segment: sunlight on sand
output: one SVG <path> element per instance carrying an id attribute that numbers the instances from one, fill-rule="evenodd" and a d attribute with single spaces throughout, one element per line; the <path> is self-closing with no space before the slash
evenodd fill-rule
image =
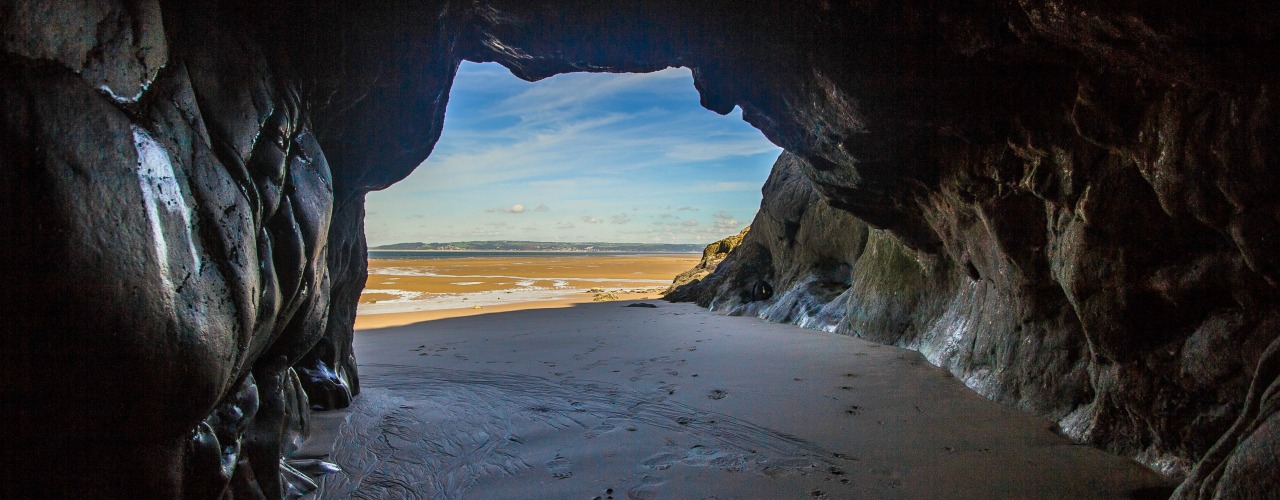
<path id="1" fill-rule="evenodd" d="M 489 254 L 472 258 L 370 260 L 368 282 L 360 300 L 356 325 L 357 330 L 404 325 L 422 321 L 520 310 L 558 308 L 605 300 L 637 300 L 658 299 L 675 276 L 697 264 L 701 256 L 694 254 L 639 255 L 572 255 L 549 253 L 544 256 L 493 257 Z"/>

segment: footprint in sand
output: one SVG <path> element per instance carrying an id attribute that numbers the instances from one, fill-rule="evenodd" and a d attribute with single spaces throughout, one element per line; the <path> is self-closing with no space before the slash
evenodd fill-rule
<path id="1" fill-rule="evenodd" d="M 613 488 L 606 488 L 604 496 L 596 496 L 591 499 L 593 500 L 614 500 L 613 492 L 614 493 Z"/>
<path id="2" fill-rule="evenodd" d="M 603 434 L 607 433 L 616 429 L 616 425 L 611 420 L 605 420 L 582 435 L 587 439 L 591 439 Z"/>
<path id="3" fill-rule="evenodd" d="M 627 492 L 628 498 L 639 500 L 646 500 L 658 498 L 658 488 L 662 486 L 666 483 L 665 479 L 652 476 L 644 476 L 639 484 L 631 488 Z"/>
<path id="4" fill-rule="evenodd" d="M 551 461 L 549 461 L 546 465 L 555 479 L 567 479 L 573 475 L 572 468 L 572 462 L 558 453 Z"/>
<path id="5" fill-rule="evenodd" d="M 643 462 L 642 463 L 643 466 L 657 470 L 666 470 L 670 468 L 672 464 L 680 460 L 681 457 L 671 453 L 660 453 L 650 457 Z"/>
<path id="6" fill-rule="evenodd" d="M 714 389 L 709 392 L 707 397 L 713 400 L 719 400 L 723 399 L 727 396 L 727 392 L 723 390 L 718 389 Z"/>
<path id="7" fill-rule="evenodd" d="M 605 432 L 636 431 L 647 426 L 662 430 L 668 456 L 655 456 L 624 483 L 615 485 L 614 498 L 649 498 L 670 497 L 660 466 L 706 468 L 776 477 L 826 472 L 840 457 L 816 445 L 725 415 L 669 401 L 666 394 L 596 382 L 587 383 L 559 381 L 512 373 L 385 365 L 365 365 L 374 369 L 362 374 L 362 397 L 352 405 L 351 414 L 343 425 L 332 456 L 346 474 L 326 476 L 325 490 L 333 498 L 350 498 L 358 491 L 377 498 L 406 498 L 400 479 L 412 478 L 422 497 L 459 498 L 483 476 L 512 476 L 537 467 L 520 457 L 520 440 L 510 418 L 516 416 L 531 423 L 530 433 L 581 427 L 583 432 L 604 431 L 607 425 L 595 430 L 584 422 L 608 423 L 615 428 Z M 555 479 L 581 480 L 571 460 L 557 452 L 543 467 Z M 441 418 L 454 419 L 467 431 L 459 432 L 439 426 Z M 383 471 L 396 471 L 394 481 L 382 481 Z M 439 443 L 448 443 L 453 454 L 440 453 Z M 839 485 L 834 475 L 822 474 L 832 487 Z"/>

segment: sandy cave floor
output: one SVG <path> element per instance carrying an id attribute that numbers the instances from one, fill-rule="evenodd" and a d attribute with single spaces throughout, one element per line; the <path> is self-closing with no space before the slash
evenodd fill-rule
<path id="1" fill-rule="evenodd" d="M 350 409 L 317 417 L 318 441 L 334 443 L 331 457 L 344 471 L 324 478 L 322 498 L 1042 498 L 1120 498 L 1168 493 L 1170 483 L 1135 462 L 1065 440 L 1047 420 L 986 400 L 914 352 L 838 335 L 740 317 L 722 317 L 693 305 L 646 301 L 657 308 L 625 307 L 635 302 L 610 302 L 442 319 L 404 326 L 357 331 L 355 343 L 363 391 Z"/>

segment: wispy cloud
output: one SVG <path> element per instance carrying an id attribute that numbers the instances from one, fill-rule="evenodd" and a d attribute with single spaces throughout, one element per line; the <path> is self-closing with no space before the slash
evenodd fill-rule
<path id="1" fill-rule="evenodd" d="M 777 147 L 770 143 L 762 143 L 752 138 L 732 137 L 720 142 L 714 142 L 699 144 L 676 144 L 671 146 L 666 153 L 667 158 L 689 161 L 709 161 L 741 156 L 748 156 L 776 151 Z"/>
<path id="2" fill-rule="evenodd" d="M 688 70 L 670 69 L 665 71 L 643 74 L 623 74 L 604 80 L 585 74 L 564 75 L 553 84 L 539 82 L 519 93 L 496 102 L 491 109 L 493 116 L 517 116 L 528 126 L 557 121 L 567 114 L 578 114 L 583 109 L 597 104 L 601 101 L 621 94 L 650 93 L 665 86 L 682 83 Z"/>
<path id="3" fill-rule="evenodd" d="M 726 118 L 701 108 L 688 69 L 674 69 L 646 74 L 566 74 L 531 83 L 520 81 L 495 64 L 463 63 L 451 94 L 444 132 L 432 156 L 409 178 L 368 198 L 370 244 L 406 241 L 453 241 L 459 238 L 504 237 L 490 232 L 514 231 L 530 238 L 569 241 L 635 241 L 636 237 L 660 241 L 701 242 L 721 236 L 710 233 L 725 220 L 697 214 L 744 213 L 759 205 L 759 190 L 779 149 L 742 121 L 739 111 Z M 554 212 L 547 202 L 497 206 L 495 200 L 555 200 Z M 518 213 L 522 224 L 501 230 L 484 224 L 495 221 L 515 220 Z M 655 221 L 676 223 L 670 226 L 649 224 Z M 596 214 L 574 218 L 567 214 Z"/>

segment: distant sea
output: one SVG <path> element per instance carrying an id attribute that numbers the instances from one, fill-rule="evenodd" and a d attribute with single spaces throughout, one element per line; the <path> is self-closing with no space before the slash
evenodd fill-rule
<path id="1" fill-rule="evenodd" d="M 700 252 L 667 252 L 612 252 L 590 251 L 413 251 L 391 250 L 371 250 L 367 251 L 369 259 L 390 260 L 421 260 L 444 259 L 483 258 L 524 258 L 549 257 L 602 256 L 676 255 L 700 255 Z"/>

